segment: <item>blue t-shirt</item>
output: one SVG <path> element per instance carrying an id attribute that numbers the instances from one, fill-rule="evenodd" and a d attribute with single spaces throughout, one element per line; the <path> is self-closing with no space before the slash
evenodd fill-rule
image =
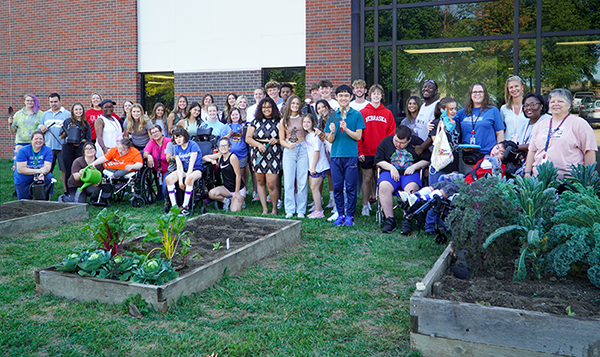
<path id="1" fill-rule="evenodd" d="M 481 108 L 473 108 L 471 116 L 467 116 L 464 108 L 459 111 L 454 119 L 461 125 L 462 137 L 462 144 L 471 144 L 472 132 L 475 129 L 475 144 L 481 146 L 480 153 L 489 154 L 492 148 L 497 144 L 496 133 L 498 131 L 504 130 L 505 128 L 502 117 L 499 110 L 495 107 L 489 107 L 481 113 Z"/>
<path id="2" fill-rule="evenodd" d="M 190 159 L 190 157 L 193 152 L 197 152 L 197 156 L 194 165 L 194 170 L 204 170 L 202 163 L 202 154 L 197 144 L 193 141 L 188 141 L 188 146 L 184 149 L 179 145 L 174 145 L 173 151 L 174 155 L 179 157 L 183 165 L 184 170 L 188 170 Z"/>
<path id="3" fill-rule="evenodd" d="M 345 132 L 341 132 L 340 127 L 341 116 L 339 108 L 331 121 L 335 123 L 335 139 L 332 144 L 331 153 L 331 158 L 345 158 L 358 157 L 358 141 L 353 139 Z M 360 129 L 365 129 L 365 125 L 363 117 L 361 113 L 351 108 L 350 108 L 347 114 L 346 120 L 347 128 L 353 131 Z M 329 123 L 325 124 L 325 132 L 330 133 Z"/>
<path id="4" fill-rule="evenodd" d="M 45 162 L 52 162 L 53 158 L 52 149 L 46 146 L 42 146 L 41 150 L 37 154 L 32 151 L 32 145 L 28 145 L 21 148 L 18 152 L 16 156 L 16 162 L 26 162 L 27 168 L 36 169 L 42 168 Z M 33 180 L 33 175 L 25 175 L 18 173 L 16 168 L 13 175 L 15 185 L 24 184 L 30 184 Z"/>
<path id="5" fill-rule="evenodd" d="M 243 126 L 240 124 L 232 124 L 227 125 L 227 129 L 225 135 L 231 131 L 233 132 L 230 138 L 231 146 L 231 150 L 229 150 L 237 156 L 235 157 L 242 158 L 247 157 L 248 153 L 248 149 L 245 142 Z"/>
<path id="6" fill-rule="evenodd" d="M 208 128 L 212 128 L 212 135 L 218 139 L 219 138 L 229 133 L 229 129 L 226 124 L 224 124 L 218 120 L 214 123 L 211 122 L 207 120 L 201 124 L 199 128 L 204 129 Z"/>

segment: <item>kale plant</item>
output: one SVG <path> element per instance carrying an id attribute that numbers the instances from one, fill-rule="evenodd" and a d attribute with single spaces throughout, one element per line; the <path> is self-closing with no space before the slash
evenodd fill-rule
<path id="1" fill-rule="evenodd" d="M 585 187 L 579 183 L 573 183 L 574 192 L 565 191 L 562 195 L 553 220 L 556 224 L 548 234 L 547 247 L 550 251 L 547 255 L 545 264 L 546 272 L 564 276 L 575 266 L 581 266 L 585 264 L 589 266 L 587 271 L 588 277 L 593 284 L 600 288 L 600 200 L 597 195 L 596 188 L 592 185 Z"/>
<path id="2" fill-rule="evenodd" d="M 453 201 L 454 208 L 447 217 L 453 235 L 452 242 L 455 251 L 467 250 L 467 262 L 470 270 L 475 270 L 480 268 L 491 269 L 501 263 L 504 255 L 509 255 L 517 249 L 514 245 L 512 237 L 508 235 L 501 237 L 494 246 L 484 249 L 483 244 L 488 236 L 499 228 L 508 225 L 516 224 L 517 214 L 515 199 L 512 193 L 512 181 L 508 181 L 504 178 L 492 177 L 487 177 L 476 181 L 470 185 L 462 184 L 459 195 Z"/>
<path id="3" fill-rule="evenodd" d="M 600 195 L 600 177 L 596 171 L 596 167 L 597 163 L 594 163 L 590 165 L 586 165 L 578 164 L 577 166 L 573 165 L 570 165 L 570 170 L 565 176 L 565 186 L 571 191 L 579 191 L 579 188 L 575 185 L 579 184 L 584 187 L 590 187 L 595 195 Z"/>

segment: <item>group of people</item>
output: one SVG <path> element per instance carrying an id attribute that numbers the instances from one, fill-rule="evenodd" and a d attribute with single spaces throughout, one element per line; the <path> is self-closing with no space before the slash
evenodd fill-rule
<path id="1" fill-rule="evenodd" d="M 389 234 L 396 229 L 393 208 L 393 197 L 398 196 L 412 206 L 415 202 L 456 191 L 456 186 L 448 185 L 449 177 L 469 183 L 488 174 L 505 174 L 508 153 L 526 158 L 519 169 L 524 176 L 536 175 L 536 167 L 547 160 L 553 162 L 562 177 L 571 164 L 589 164 L 594 162 L 597 145 L 593 131 L 586 121 L 570 113 L 571 93 L 564 89 L 555 89 L 549 95 L 549 104 L 538 94 L 525 92 L 525 85 L 518 76 L 506 80 L 504 105 L 499 109 L 492 105 L 485 85 L 481 83 L 471 85 L 463 108 L 459 110 L 457 100 L 449 97 L 439 99 L 437 82 L 430 80 L 424 81 L 420 96 L 411 96 L 406 103 L 406 117 L 397 121 L 391 111 L 382 104 L 384 89 L 377 84 L 368 87 L 362 79 L 335 89 L 330 81 L 322 80 L 310 87 L 310 94 L 303 104 L 290 84 L 272 81 L 254 91 L 254 105 L 243 95 L 229 94 L 221 112 L 209 93 L 199 102 L 188 103 L 186 96 L 179 96 L 170 114 L 164 105 L 157 102 L 148 118 L 139 104 L 125 101 L 122 117 L 114 113 L 116 103 L 93 92 L 90 107 L 87 111 L 81 103 L 74 103 L 70 112 L 61 107 L 59 94 L 54 93 L 49 96 L 50 109 L 42 114 L 37 97 L 25 95 L 25 107 L 9 119 L 11 133 L 15 134 L 15 187 L 19 198 L 29 198 L 25 188 L 35 179 L 51 180 L 53 166 L 58 160 L 68 194 L 81 185 L 81 170 L 91 164 L 106 169 L 111 167 L 110 161 L 124 162 L 123 157 L 132 159 L 120 169 L 139 170 L 142 156 L 161 178 L 166 203 L 181 208 L 183 214 L 188 214 L 194 182 L 202 177 L 206 164 L 218 166 L 224 184 L 208 192 L 211 199 L 222 202 L 225 209 L 239 212 L 245 205 L 245 198 L 251 187 L 254 200 L 260 201 L 263 214 L 277 214 L 283 185 L 283 203 L 286 218 L 325 218 L 325 208 L 333 208 L 330 220 L 334 226 L 353 226 L 357 204 L 357 190 L 362 176 L 362 215 L 370 215 L 372 201 L 377 190 L 385 221 L 382 231 Z M 216 145 L 214 152 L 203 154 L 195 140 L 203 129 L 210 129 Z M 438 145 L 446 142 L 452 153 L 444 165 L 429 165 L 441 155 Z M 328 177 L 330 202 L 324 207 L 322 193 L 324 177 Z M 411 221 L 403 218 L 401 234 L 411 233 Z M 425 231 L 432 232 L 438 219 L 428 217 Z M 184 192 L 183 201 L 178 203 L 176 192 L 178 188 Z M 309 187 L 313 200 L 311 214 L 308 203 Z M 423 187 L 421 179 L 425 177 L 430 185 Z"/>

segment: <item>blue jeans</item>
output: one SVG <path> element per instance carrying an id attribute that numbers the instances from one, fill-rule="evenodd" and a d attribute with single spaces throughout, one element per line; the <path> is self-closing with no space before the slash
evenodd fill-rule
<path id="1" fill-rule="evenodd" d="M 427 211 L 426 215 L 425 226 L 425 231 L 428 232 L 435 232 L 436 230 L 436 226 L 439 226 L 440 230 L 445 232 L 449 230 L 447 228 L 446 226 L 441 218 L 439 214 L 435 213 L 433 208 L 431 208 Z"/>
<path id="2" fill-rule="evenodd" d="M 351 158 L 331 158 L 331 172 L 334 189 L 334 195 L 337 209 L 340 216 L 349 216 L 354 217 L 356 206 L 358 175 L 358 157 L 353 157 Z M 344 187 L 346 190 L 346 205 L 344 205 Z"/>
<path id="3" fill-rule="evenodd" d="M 284 182 L 284 205 L 286 214 L 292 214 L 296 213 L 301 214 L 306 214 L 308 183 L 308 159 L 306 142 L 297 143 L 294 149 L 283 148 L 282 162 Z M 294 183 L 296 183 L 297 193 L 295 193 L 295 187 Z"/>

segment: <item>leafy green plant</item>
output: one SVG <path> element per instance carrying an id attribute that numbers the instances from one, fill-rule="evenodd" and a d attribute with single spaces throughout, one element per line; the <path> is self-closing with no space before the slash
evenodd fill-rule
<path id="1" fill-rule="evenodd" d="M 99 278 L 116 279 L 123 281 L 128 281 L 133 274 L 133 271 L 138 265 L 141 260 L 138 256 L 124 256 L 118 255 L 113 257 L 112 257 L 110 261 L 100 269 L 98 276 Z"/>
<path id="2" fill-rule="evenodd" d="M 55 265 L 56 271 L 71 272 L 75 272 L 78 268 L 78 264 L 83 260 L 81 259 L 86 259 L 90 252 L 86 250 L 81 250 L 83 251 L 69 253 L 68 255 L 64 257 L 60 264 Z"/>
<path id="3" fill-rule="evenodd" d="M 217 243 L 213 243 L 213 250 L 218 250 L 223 248 L 223 247 L 220 242 L 215 242 Z"/>
<path id="4" fill-rule="evenodd" d="M 490 269 L 501 263 L 503 257 L 516 251 L 511 235 L 500 237 L 497 244 L 487 249 L 483 248 L 484 239 L 497 229 L 506 225 L 516 223 L 517 217 L 517 212 L 512 191 L 512 181 L 496 177 L 485 177 L 469 185 L 465 184 L 461 185 L 460 194 L 452 201 L 455 209 L 451 211 L 447 219 L 453 233 L 452 244 L 455 251 L 467 251 L 465 256 L 469 269 L 473 271 L 481 268 Z"/>
<path id="5" fill-rule="evenodd" d="M 557 224 L 549 231 L 548 236 L 547 246 L 550 251 L 547 255 L 545 264 L 546 272 L 564 276 L 575 266 L 585 264 L 590 265 L 587 271 L 588 277 L 593 284 L 600 287 L 600 200 L 596 194 L 593 186 L 585 187 L 578 183 L 574 183 L 574 192 L 566 191 L 562 194 L 561 199 L 557 207 L 557 212 L 553 218 L 553 222 Z"/>
<path id="6" fill-rule="evenodd" d="M 78 274 L 82 276 L 90 276 L 94 277 L 97 276 L 102 266 L 108 262 L 111 258 L 110 252 L 99 249 L 81 257 L 81 261 L 77 265 L 79 269 Z"/>
<path id="7" fill-rule="evenodd" d="M 600 195 L 600 177 L 596 171 L 596 167 L 597 163 L 594 163 L 590 165 L 584 165 L 580 164 L 576 165 L 570 165 L 570 170 L 565 176 L 565 184 L 568 189 L 572 191 L 579 191 L 575 184 L 579 184 L 584 187 L 588 187 L 592 188 L 595 195 Z"/>
<path id="8" fill-rule="evenodd" d="M 546 229 L 545 222 L 549 221 L 555 205 L 554 202 L 556 198 L 556 189 L 552 187 L 548 188 L 544 182 L 539 180 L 535 177 L 524 178 L 516 176 L 515 181 L 514 193 L 519 209 L 522 211 L 518 218 L 517 223 L 499 228 L 489 236 L 483 245 L 486 249 L 499 237 L 509 232 L 515 232 L 521 245 L 519 258 L 515 261 L 515 269 L 513 280 L 518 281 L 524 281 L 527 273 L 526 264 L 526 258 L 530 258 L 535 275 L 539 278 L 541 277 L 543 259 L 542 258 L 542 251 L 545 247 L 546 239 L 544 239 Z"/>
<path id="9" fill-rule="evenodd" d="M 139 267 L 134 270 L 134 274 L 129 281 L 145 284 L 161 285 L 180 276 L 172 267 L 170 262 L 159 259 L 148 259 Z"/>
<path id="10" fill-rule="evenodd" d="M 137 293 L 138 294 L 129 294 L 129 297 L 122 302 L 121 305 L 123 313 L 127 314 L 130 310 L 130 305 L 134 305 L 137 309 L 142 315 L 149 313 L 151 308 L 149 304 L 142 298 L 141 294 Z"/>
<path id="11" fill-rule="evenodd" d="M 158 228 L 155 230 L 148 230 L 148 235 L 143 239 L 142 244 L 148 241 L 152 241 L 158 243 L 162 243 L 162 247 L 153 249 L 149 254 L 149 255 L 155 250 L 160 250 L 160 254 L 164 254 L 167 261 L 171 262 L 175 255 L 180 255 L 182 259 L 182 267 L 184 266 L 187 260 L 187 255 L 189 254 L 191 245 L 189 238 L 187 240 L 183 240 L 184 236 L 191 234 L 189 231 L 181 232 L 185 225 L 187 218 L 179 215 L 180 212 L 178 207 L 175 206 L 171 208 L 170 213 L 161 215 L 158 220 Z M 180 243 L 182 247 L 180 252 L 176 252 Z"/>
<path id="12" fill-rule="evenodd" d="M 558 179 L 558 170 L 550 160 L 548 162 L 541 164 L 536 167 L 538 174 L 536 177 L 538 181 L 542 184 L 542 187 L 547 188 L 558 188 L 562 182 L 562 181 Z"/>
<path id="13" fill-rule="evenodd" d="M 112 256 L 118 255 L 121 247 L 126 237 L 134 230 L 144 226 L 137 224 L 133 224 L 127 229 L 125 229 L 125 222 L 129 216 L 129 214 L 121 215 L 118 210 L 114 211 L 108 211 L 105 207 L 98 215 L 96 221 L 85 226 L 83 230 L 88 230 L 92 231 L 94 240 L 99 243 L 99 248 L 110 252 Z"/>

